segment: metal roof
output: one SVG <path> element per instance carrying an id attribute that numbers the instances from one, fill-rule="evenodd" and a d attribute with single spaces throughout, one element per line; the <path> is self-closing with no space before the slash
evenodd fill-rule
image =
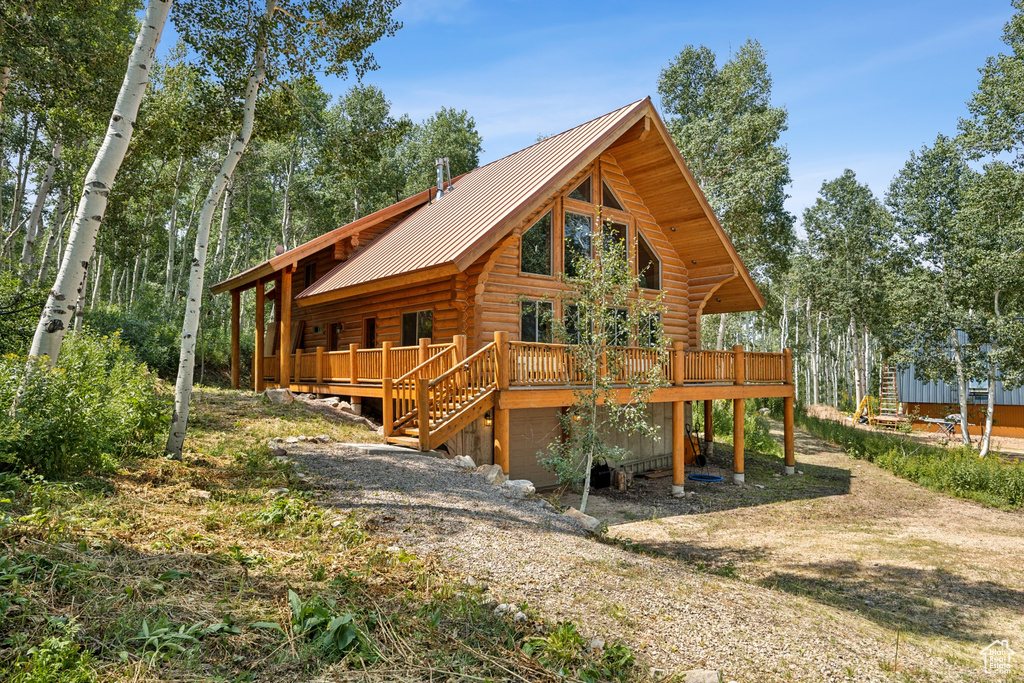
<path id="1" fill-rule="evenodd" d="M 941 381 L 929 382 L 918 379 L 914 367 L 911 366 L 898 372 L 897 383 L 898 401 L 902 403 L 923 403 L 953 405 L 959 404 L 959 390 L 955 384 L 951 385 Z M 1011 391 L 1004 388 L 1002 382 L 996 379 L 995 405 L 1014 406 L 1024 406 L 1024 386 Z M 968 403 L 987 403 L 987 381 L 982 389 L 975 385 L 975 391 L 969 390 Z"/>
<path id="2" fill-rule="evenodd" d="M 529 200 L 544 193 L 567 169 L 584 159 L 620 125 L 647 105 L 650 98 L 645 98 L 481 167 L 462 176 L 444 196 L 419 208 L 346 261 L 337 266 L 298 296 L 300 300 L 339 289 L 456 262 L 497 228 Z"/>

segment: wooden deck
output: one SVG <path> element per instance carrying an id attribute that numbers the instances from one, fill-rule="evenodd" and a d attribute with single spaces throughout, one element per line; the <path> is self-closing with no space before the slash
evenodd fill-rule
<path id="1" fill-rule="evenodd" d="M 294 391 L 382 399 L 384 434 L 389 440 L 425 450 L 436 448 L 490 410 L 494 410 L 497 451 L 509 409 L 568 406 L 574 401 L 574 388 L 584 380 L 570 347 L 565 345 L 509 341 L 507 333 L 497 332 L 494 340 L 468 355 L 465 336 L 457 335 L 450 344 L 434 344 L 423 338 L 417 346 L 395 347 L 386 341 L 380 348 L 362 349 L 352 344 L 348 350 L 328 351 L 321 347 L 312 353 L 297 351 L 283 365 L 277 355 L 263 358 L 263 375 L 257 385 L 281 386 L 279 375 L 281 366 L 290 368 L 289 387 Z M 628 378 L 656 369 L 667 384 L 653 392 L 651 402 L 668 402 L 682 406 L 685 402 L 725 399 L 740 403 L 746 398 L 781 397 L 792 404 L 791 361 L 788 353 L 750 353 L 737 346 L 732 351 L 688 350 L 677 344 L 665 356 L 645 347 L 622 348 L 616 376 L 621 400 L 629 400 Z"/>

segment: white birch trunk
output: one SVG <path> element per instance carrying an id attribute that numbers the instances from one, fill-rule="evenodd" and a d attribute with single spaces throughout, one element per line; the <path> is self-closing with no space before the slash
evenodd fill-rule
<path id="1" fill-rule="evenodd" d="M 0 68 L 0 113 L 2 113 L 2 108 L 11 78 L 11 71 L 9 66 Z"/>
<path id="2" fill-rule="evenodd" d="M 856 325 L 854 319 L 851 314 L 849 331 L 850 345 L 853 349 L 854 354 L 853 369 L 856 403 L 858 407 L 865 396 L 864 380 L 862 375 L 863 369 L 863 363 L 861 357 L 861 347 L 857 337 Z"/>
<path id="3" fill-rule="evenodd" d="M 226 187 L 223 199 L 220 230 L 214 260 L 215 267 L 221 267 L 226 256 L 230 217 L 233 194 L 234 181 L 232 176 Z"/>
<path id="4" fill-rule="evenodd" d="M 813 403 L 817 404 L 819 400 L 820 369 L 821 363 L 820 332 L 821 322 L 823 313 L 819 311 L 815 329 L 815 334 L 813 347 L 814 351 L 813 390 Z"/>
<path id="5" fill-rule="evenodd" d="M 959 337 L 955 328 L 951 332 L 953 344 L 953 353 L 954 365 L 958 387 L 962 442 L 966 447 L 972 444 L 968 428 L 969 424 L 968 415 L 968 385 L 960 346 Z"/>
<path id="6" fill-rule="evenodd" d="M 265 41 L 257 47 L 253 73 L 249 78 L 244 105 L 241 131 L 232 141 L 231 146 L 209 190 L 201 211 L 191 266 L 182 333 L 178 372 L 175 387 L 174 409 L 165 454 L 174 459 L 180 459 L 187 427 L 195 363 L 195 349 L 203 294 L 205 269 L 210 228 L 217 205 L 250 139 L 254 123 L 256 101 L 260 87 L 265 76 Z M 277 0 L 267 0 L 267 15 L 272 13 Z"/>
<path id="7" fill-rule="evenodd" d="M 149 83 L 151 65 L 173 0 L 149 0 L 104 140 L 85 179 L 82 196 L 76 213 L 60 270 L 42 313 L 31 347 L 30 356 L 47 356 L 51 365 L 56 361 L 72 314 L 70 304 L 83 294 L 88 263 L 94 250 L 97 233 L 104 215 L 110 191 L 129 144 L 141 100 Z"/>
<path id="8" fill-rule="evenodd" d="M 93 280 L 93 289 L 91 297 L 90 308 L 95 309 L 98 302 L 98 298 L 100 293 L 100 289 L 103 266 L 103 255 L 101 251 L 95 259 L 95 274 Z"/>
<path id="9" fill-rule="evenodd" d="M 50 160 L 43 177 L 36 191 L 36 198 L 29 219 L 26 230 L 26 235 L 23 245 L 20 264 L 23 279 L 27 280 L 29 271 L 32 267 L 35 257 L 35 242 L 38 235 L 45 203 L 51 188 L 56 165 L 62 155 L 62 144 L 56 141 L 52 147 Z"/>
<path id="10" fill-rule="evenodd" d="M 36 278 L 38 283 L 44 282 L 48 276 L 49 265 L 53 251 L 59 243 L 66 223 L 69 217 L 65 209 L 65 190 L 62 188 L 58 195 L 58 201 L 52 219 L 51 230 L 44 249 L 40 262 L 39 270 Z"/>
<path id="11" fill-rule="evenodd" d="M 986 457 L 989 453 L 991 441 L 991 435 L 994 419 L 994 411 L 997 373 L 999 346 L 999 341 L 998 337 L 991 342 L 988 358 L 989 364 L 986 415 L 979 457 Z M 994 295 L 994 316 L 996 324 L 996 329 L 998 329 L 1000 315 L 999 300 L 1001 292 L 997 289 Z"/>
<path id="12" fill-rule="evenodd" d="M 164 298 L 166 303 L 171 301 L 172 289 L 174 278 L 174 259 L 177 246 L 177 222 L 180 187 L 180 178 L 184 162 L 184 155 L 179 161 L 175 179 L 170 218 L 168 224 L 168 244 Z"/>
<path id="13" fill-rule="evenodd" d="M 719 328 L 716 341 L 716 350 L 723 350 L 724 346 L 726 328 L 727 314 L 721 313 L 719 321 Z"/>

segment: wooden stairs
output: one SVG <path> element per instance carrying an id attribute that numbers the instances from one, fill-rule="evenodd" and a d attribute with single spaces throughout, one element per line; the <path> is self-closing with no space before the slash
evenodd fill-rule
<path id="1" fill-rule="evenodd" d="M 875 421 L 880 427 L 895 428 L 908 420 L 907 416 L 901 414 L 897 390 L 897 371 L 884 365 L 881 372 L 879 404 L 879 413 Z"/>
<path id="2" fill-rule="evenodd" d="M 387 442 L 424 451 L 437 448 L 493 408 L 498 386 L 498 377 L 495 343 L 490 343 L 464 360 L 458 358 L 458 350 L 453 347 L 450 354 L 445 352 L 430 359 L 397 380 L 384 380 L 385 436 Z"/>

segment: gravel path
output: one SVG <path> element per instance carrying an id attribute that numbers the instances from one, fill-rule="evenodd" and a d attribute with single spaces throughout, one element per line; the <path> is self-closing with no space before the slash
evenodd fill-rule
<path id="1" fill-rule="evenodd" d="M 363 447 L 364 453 L 347 446 L 298 444 L 289 453 L 326 495 L 325 503 L 341 509 L 364 509 L 377 532 L 395 537 L 408 552 L 438 557 L 457 570 L 487 582 L 501 600 L 525 600 L 549 619 L 576 619 L 588 635 L 625 640 L 648 665 L 674 671 L 701 668 L 721 669 L 727 681 L 891 681 L 895 640 L 893 633 L 860 616 L 801 597 L 697 571 L 675 560 L 640 554 L 588 538 L 573 522 L 546 508 L 540 500 L 515 500 L 503 489 L 488 485 L 481 476 L 461 471 L 450 461 L 387 447 Z M 928 671 L 928 680 L 962 680 L 980 672 L 974 668 L 954 665 L 913 645 L 900 645 L 899 670 L 911 680 Z"/>

